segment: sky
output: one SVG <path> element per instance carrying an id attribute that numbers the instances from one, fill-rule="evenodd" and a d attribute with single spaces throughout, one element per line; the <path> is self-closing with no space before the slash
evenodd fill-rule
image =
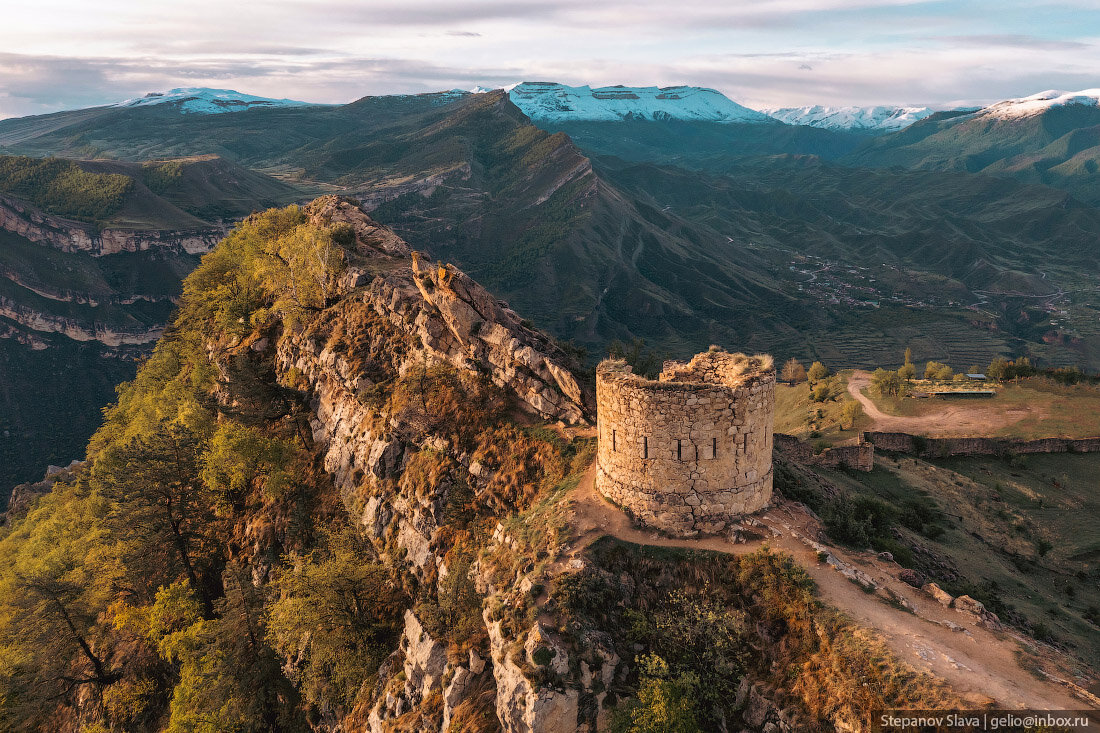
<path id="1" fill-rule="evenodd" d="M 0 23 L 0 118 L 95 106 L 181 86 L 227 88 L 258 95 L 330 103 L 346 102 L 368 95 L 506 86 L 521 81 L 556 81 L 573 85 L 700 85 L 714 88 L 750 107 L 892 104 L 942 107 L 987 103 L 1050 89 L 1074 90 L 1100 87 L 1100 0 L 539 0 L 264 0 L 38 0 L 6 3 Z"/>

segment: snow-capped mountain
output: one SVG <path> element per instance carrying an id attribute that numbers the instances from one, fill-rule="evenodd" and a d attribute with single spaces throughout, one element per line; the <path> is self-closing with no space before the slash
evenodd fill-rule
<path id="1" fill-rule="evenodd" d="M 1078 91 L 1047 90 L 1027 97 L 1007 100 L 985 107 L 976 113 L 980 116 L 989 116 L 1006 119 L 1027 117 L 1040 114 L 1052 108 L 1073 105 L 1078 105 L 1096 107 L 1100 106 L 1100 87 Z"/>
<path id="2" fill-rule="evenodd" d="M 524 82 L 509 90 L 510 100 L 532 119 L 555 122 L 576 121 L 659 120 L 675 119 L 732 123 L 765 123 L 771 121 L 767 115 L 737 104 L 713 89 L 686 86 L 668 87 L 640 87 L 612 86 L 593 89 L 589 86 L 572 87 L 552 82 Z"/>
<path id="3" fill-rule="evenodd" d="M 136 107 L 178 103 L 180 111 L 185 113 L 212 114 L 240 111 L 253 108 L 314 106 L 310 103 L 287 99 L 274 99 L 245 94 L 232 90 L 227 90 L 204 88 L 178 88 L 163 92 L 152 92 L 142 97 L 130 99 L 108 106 L 117 107 Z"/>
<path id="4" fill-rule="evenodd" d="M 933 110 L 923 107 L 907 107 L 879 106 L 861 107 L 855 106 L 835 107 L 815 105 L 790 108 L 774 108 L 761 110 L 772 117 L 788 124 L 801 125 L 837 130 L 870 131 L 894 131 L 902 129 L 933 114 Z"/>

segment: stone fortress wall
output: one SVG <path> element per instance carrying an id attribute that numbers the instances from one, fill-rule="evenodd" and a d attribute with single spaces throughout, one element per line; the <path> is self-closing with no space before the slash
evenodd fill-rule
<path id="1" fill-rule="evenodd" d="M 775 373 L 770 357 L 748 357 L 712 348 L 686 363 L 667 361 L 657 382 L 634 374 L 623 360 L 604 360 L 597 369 L 598 442 L 596 488 L 644 524 L 681 536 L 723 532 L 736 517 L 763 509 L 771 500 Z"/>

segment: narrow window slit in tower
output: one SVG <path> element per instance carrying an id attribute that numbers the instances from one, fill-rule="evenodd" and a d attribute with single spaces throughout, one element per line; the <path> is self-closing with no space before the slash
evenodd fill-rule
<path id="1" fill-rule="evenodd" d="M 682 440 L 677 439 L 677 459 L 681 461 L 683 460 L 682 453 Z"/>
<path id="2" fill-rule="evenodd" d="M 617 431 L 613 429 L 612 434 L 612 450 L 617 452 Z"/>
<path id="3" fill-rule="evenodd" d="M 712 454 L 711 458 L 716 460 L 717 456 L 717 437 L 712 438 Z"/>
<path id="4" fill-rule="evenodd" d="M 648 459 L 648 438 L 643 436 L 643 459 Z"/>
<path id="5" fill-rule="evenodd" d="M 743 448 L 745 454 L 746 452 L 747 455 L 748 449 L 748 441 L 749 437 L 748 433 L 744 433 Z"/>

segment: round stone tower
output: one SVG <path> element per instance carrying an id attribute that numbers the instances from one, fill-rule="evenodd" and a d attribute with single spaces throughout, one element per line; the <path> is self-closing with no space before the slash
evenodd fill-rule
<path id="1" fill-rule="evenodd" d="M 596 486 L 599 492 L 645 524 L 681 536 L 722 532 L 734 518 L 763 509 L 771 499 L 775 372 L 771 358 L 728 353 L 714 347 L 686 362 L 666 362 L 657 382 L 634 374 L 623 360 L 606 360 L 597 367 L 598 440 Z"/>

